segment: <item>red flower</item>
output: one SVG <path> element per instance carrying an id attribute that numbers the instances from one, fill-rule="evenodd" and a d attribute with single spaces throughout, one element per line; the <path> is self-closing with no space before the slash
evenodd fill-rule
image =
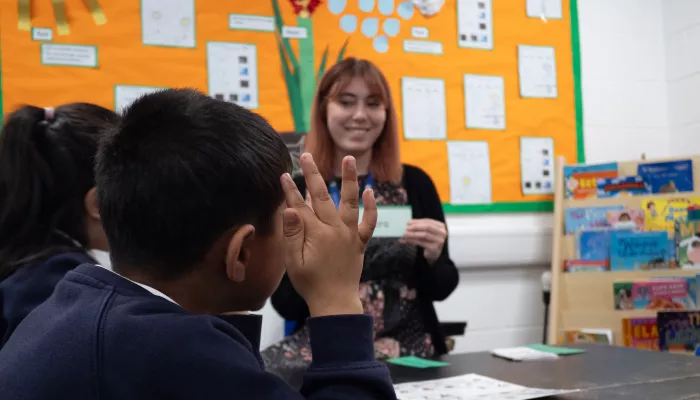
<path id="1" fill-rule="evenodd" d="M 309 17 L 321 3 L 321 0 L 290 0 L 291 3 L 294 9 L 294 13 L 302 17 Z"/>

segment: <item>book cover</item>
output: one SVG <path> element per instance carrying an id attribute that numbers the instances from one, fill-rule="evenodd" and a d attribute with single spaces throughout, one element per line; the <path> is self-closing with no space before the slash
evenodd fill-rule
<path id="1" fill-rule="evenodd" d="M 607 225 L 615 229 L 626 229 L 640 231 L 644 231 L 644 211 L 640 209 L 623 209 L 619 210 L 609 210 L 607 213 Z"/>
<path id="2" fill-rule="evenodd" d="M 676 221 L 675 235 L 677 246 L 679 267 L 683 268 L 700 268 L 700 220 L 687 220 L 685 221 Z"/>
<path id="3" fill-rule="evenodd" d="M 608 227 L 611 214 L 612 215 L 620 215 L 615 213 L 624 210 L 624 206 L 620 205 L 615 206 L 593 207 L 573 208 L 565 209 L 565 230 L 566 234 L 573 234 L 580 230 Z M 643 221 L 643 214 L 642 216 L 642 223 Z"/>
<path id="4" fill-rule="evenodd" d="M 609 270 L 609 262 L 606 258 L 605 260 L 566 260 L 564 263 L 564 270 L 567 272 L 603 272 Z"/>
<path id="5" fill-rule="evenodd" d="M 696 307 L 696 278 L 676 277 L 668 277 L 670 278 L 613 282 L 613 290 L 616 310 L 629 310 L 636 309 L 659 310 L 682 310 L 691 309 Z"/>
<path id="6" fill-rule="evenodd" d="M 601 178 L 613 178 L 618 176 L 618 163 L 606 163 L 604 164 L 578 165 L 568 166 L 564 166 L 565 193 L 564 194 L 565 198 L 583 199 L 588 198 L 596 198 L 598 191 L 597 180 Z"/>
<path id="7" fill-rule="evenodd" d="M 621 270 L 642 270 L 658 268 L 668 268 L 670 256 L 669 251 L 669 240 L 668 233 L 664 231 L 650 232 L 639 232 L 614 230 L 610 232 L 610 268 L 612 271 Z"/>
<path id="8" fill-rule="evenodd" d="M 692 159 L 665 162 L 642 164 L 638 164 L 638 173 L 651 188 L 652 193 L 665 193 L 688 192 L 694 191 Z"/>
<path id="9" fill-rule="evenodd" d="M 623 346 L 628 347 L 650 350 L 659 350 L 659 330 L 658 330 L 656 318 L 623 318 L 622 320 L 623 342 Z"/>
<path id="10" fill-rule="evenodd" d="M 651 187 L 645 183 L 642 177 L 635 176 L 633 177 L 601 178 L 597 180 L 598 194 L 598 198 L 609 198 L 625 196 L 630 196 L 651 194 Z"/>
<path id="11" fill-rule="evenodd" d="M 694 352 L 700 343 L 700 311 L 660 311 L 657 315 L 657 322 L 659 338 L 659 350 L 664 351 Z"/>
<path id="12" fill-rule="evenodd" d="M 578 260 L 593 261 L 609 260 L 610 256 L 610 230 L 606 228 L 598 228 L 600 229 L 582 230 L 577 232 L 576 240 L 577 256 Z"/>
<path id="13" fill-rule="evenodd" d="M 563 331 L 560 340 L 561 345 L 562 344 L 591 343 L 592 344 L 605 344 L 609 345 L 613 344 L 613 332 L 609 329 L 579 329 L 577 330 L 567 330 Z"/>
<path id="14" fill-rule="evenodd" d="M 656 231 L 665 230 L 670 234 L 674 234 L 675 221 L 684 222 L 688 220 L 688 211 L 689 207 L 700 205 L 700 197 L 675 197 L 671 199 L 645 200 L 642 201 L 642 207 L 645 213 L 645 230 L 650 231 Z"/>

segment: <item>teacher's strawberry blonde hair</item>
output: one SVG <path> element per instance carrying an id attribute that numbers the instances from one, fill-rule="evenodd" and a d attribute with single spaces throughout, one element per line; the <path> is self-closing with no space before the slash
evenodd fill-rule
<path id="1" fill-rule="evenodd" d="M 333 66 L 325 73 L 318 85 L 311 112 L 310 131 L 305 139 L 305 150 L 312 155 L 321 173 L 325 179 L 331 179 L 334 172 L 334 143 L 330 135 L 327 124 L 327 111 L 328 103 L 337 98 L 340 94 L 350 83 L 354 77 L 363 77 L 371 92 L 377 96 L 386 109 L 386 119 L 384 127 L 373 148 L 370 172 L 377 181 L 400 183 L 403 173 L 400 158 L 397 119 L 391 92 L 386 79 L 382 73 L 374 64 L 367 60 L 352 58 L 346 58 Z"/>

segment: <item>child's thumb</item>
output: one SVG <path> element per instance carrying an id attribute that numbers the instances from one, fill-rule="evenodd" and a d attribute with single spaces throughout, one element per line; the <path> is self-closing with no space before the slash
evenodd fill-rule
<path id="1" fill-rule="evenodd" d="M 284 209 L 283 216 L 283 226 L 286 242 L 287 264 L 291 261 L 295 263 L 302 258 L 302 252 L 304 241 L 304 223 L 298 211 L 292 208 Z"/>

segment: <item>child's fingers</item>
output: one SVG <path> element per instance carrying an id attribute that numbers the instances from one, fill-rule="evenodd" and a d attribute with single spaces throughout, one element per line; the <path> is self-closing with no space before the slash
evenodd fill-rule
<path id="1" fill-rule="evenodd" d="M 290 175 L 286 173 L 281 176 L 281 181 L 285 198 L 285 201 L 288 207 L 298 210 L 301 214 L 307 218 L 313 215 L 313 211 L 309 208 Z"/>
<path id="2" fill-rule="evenodd" d="M 358 227 L 359 210 L 359 186 L 357 178 L 356 162 L 353 157 L 349 156 L 343 159 L 342 166 L 342 178 L 341 197 L 339 210 L 342 221 L 350 228 L 355 229 Z"/>
<path id="3" fill-rule="evenodd" d="M 338 217 L 336 208 L 326 186 L 325 182 L 312 158 L 311 154 L 305 153 L 300 157 L 300 162 L 307 186 L 311 199 L 313 210 L 318 218 L 323 222 L 330 225 L 335 225 L 338 221 Z"/>
<path id="4" fill-rule="evenodd" d="M 375 197 L 372 189 L 366 189 L 363 193 L 363 197 L 364 211 L 362 221 L 358 228 L 358 233 L 363 243 L 366 244 L 371 238 L 377 223 L 377 207 Z"/>

